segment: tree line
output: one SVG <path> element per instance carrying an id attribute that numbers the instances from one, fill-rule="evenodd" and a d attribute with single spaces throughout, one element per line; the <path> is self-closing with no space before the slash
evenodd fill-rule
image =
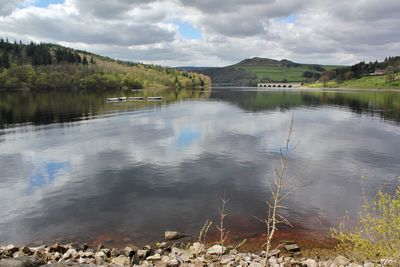
<path id="1" fill-rule="evenodd" d="M 392 82 L 394 78 L 394 74 L 400 71 L 400 55 L 395 57 L 386 57 L 384 61 L 380 62 L 376 61 L 367 63 L 363 61 L 348 67 L 342 67 L 327 71 L 323 72 L 320 77 L 320 81 L 324 82 L 335 79 L 339 83 L 348 80 L 354 79 L 358 79 L 364 76 L 373 75 L 386 75 L 388 82 Z"/>
<path id="2" fill-rule="evenodd" d="M 173 87 L 178 88 L 201 87 L 210 85 L 210 80 L 204 75 L 181 71 L 171 68 L 166 68 L 156 65 L 150 65 L 116 60 L 91 54 L 85 51 L 76 50 L 52 44 L 31 42 L 27 44 L 15 41 L 11 43 L 6 39 L 0 38 L 0 90 L 99 90 L 128 89 L 150 87 Z"/>

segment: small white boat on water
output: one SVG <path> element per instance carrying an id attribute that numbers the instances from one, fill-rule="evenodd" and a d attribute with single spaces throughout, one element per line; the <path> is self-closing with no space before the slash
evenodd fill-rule
<path id="1" fill-rule="evenodd" d="M 106 101 L 109 102 L 118 102 L 119 100 L 119 98 L 107 98 Z"/>
<path id="2" fill-rule="evenodd" d="M 161 101 L 162 99 L 162 97 L 161 96 L 158 96 L 154 97 L 147 97 L 147 100 L 150 101 Z"/>
<path id="3" fill-rule="evenodd" d="M 144 97 L 130 97 L 129 96 L 128 101 L 143 101 L 144 99 Z"/>

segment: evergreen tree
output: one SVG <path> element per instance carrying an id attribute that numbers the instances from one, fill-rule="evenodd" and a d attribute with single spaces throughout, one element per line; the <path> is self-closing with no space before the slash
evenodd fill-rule
<path id="1" fill-rule="evenodd" d="M 8 68 L 6 69 L 10 68 L 10 63 L 9 56 L 6 50 L 3 50 L 2 56 L 0 64 L 0 68 Z"/>
<path id="2" fill-rule="evenodd" d="M 83 65 L 88 65 L 88 62 L 86 56 L 84 55 L 82 62 Z"/>
<path id="3" fill-rule="evenodd" d="M 82 62 L 81 58 L 78 52 L 76 50 L 74 54 L 75 58 L 75 62 L 79 63 L 83 63 Z"/>

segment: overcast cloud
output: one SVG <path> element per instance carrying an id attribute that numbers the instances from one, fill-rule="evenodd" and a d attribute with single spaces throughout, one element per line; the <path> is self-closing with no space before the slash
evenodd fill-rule
<path id="1" fill-rule="evenodd" d="M 235 63 L 245 58 L 257 56 L 278 59 L 286 58 L 297 62 L 335 64 L 352 64 L 361 60 L 380 60 L 387 56 L 400 55 L 400 1 L 396 0 L 334 0 L 233 0 L 227 1 L 205 0 L 110 0 L 101 2 L 93 0 L 54 0 L 52 4 L 43 7 L 44 0 L 0 0 L 0 36 L 15 40 L 52 42 L 86 50 L 120 59 L 173 66 L 191 65 L 198 66 L 221 66 Z"/>

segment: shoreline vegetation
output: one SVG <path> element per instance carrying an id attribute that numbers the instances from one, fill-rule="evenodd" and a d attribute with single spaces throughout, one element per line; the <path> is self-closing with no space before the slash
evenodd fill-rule
<path id="1" fill-rule="evenodd" d="M 206 75 L 159 66 L 116 60 L 80 50 L 76 50 L 58 45 L 43 43 L 37 44 L 33 42 L 26 44 L 15 42 L 11 43 L 7 40 L 0 38 L 0 91 L 10 91 L 69 90 L 116 90 L 180 88 L 201 88 L 210 87 L 211 81 Z"/>

